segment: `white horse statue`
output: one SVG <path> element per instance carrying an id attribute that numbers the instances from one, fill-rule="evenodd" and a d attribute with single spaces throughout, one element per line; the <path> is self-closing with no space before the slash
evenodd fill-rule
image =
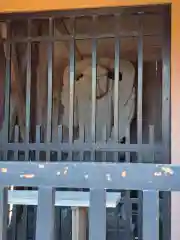
<path id="1" fill-rule="evenodd" d="M 104 140 L 111 141 L 113 140 L 113 128 L 114 84 L 115 81 L 114 76 L 114 60 L 106 58 L 99 58 L 97 65 L 97 86 L 96 92 L 97 96 L 96 101 L 96 142 Z M 74 129 L 79 129 L 84 126 L 85 138 L 85 142 L 91 142 L 91 129 L 92 121 L 91 123 L 92 103 L 92 59 L 85 59 L 76 63 L 75 95 L 74 93 Z M 135 74 L 135 70 L 132 64 L 128 61 L 120 60 L 120 73 L 118 86 L 119 92 L 118 107 L 119 105 L 119 142 L 126 135 L 126 131 L 130 124 L 132 120 L 134 114 L 135 106 L 135 91 L 134 84 Z M 69 82 L 69 67 L 67 67 L 64 72 L 63 82 L 64 84 L 62 92 L 62 96 L 61 100 L 64 107 L 64 113 L 62 117 L 62 125 L 68 128 L 69 112 Z M 83 141 L 79 136 L 75 141 Z M 104 131 L 106 134 L 107 139 L 104 139 Z M 69 138 L 66 136 L 66 140 Z"/>

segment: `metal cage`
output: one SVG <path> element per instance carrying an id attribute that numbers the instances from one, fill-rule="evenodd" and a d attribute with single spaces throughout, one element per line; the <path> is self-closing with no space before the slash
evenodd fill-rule
<path id="1" fill-rule="evenodd" d="M 19 233 L 25 239 L 53 239 L 53 206 L 55 202 L 53 187 L 58 191 L 76 188 L 87 192 L 89 188 L 92 206 L 89 213 L 90 219 L 89 240 L 100 239 L 114 239 L 120 236 L 124 239 L 159 239 L 159 220 L 162 225 L 162 234 L 161 239 L 170 239 L 170 210 L 166 211 L 170 206 L 170 198 L 168 193 L 158 191 L 175 190 L 180 190 L 177 185 L 179 168 L 175 167 L 173 173 L 163 170 L 170 167 L 165 166 L 160 169 L 155 164 L 170 164 L 170 7 L 165 5 L 133 8 L 108 9 L 84 11 L 2 15 L 0 17 L 1 34 L 0 45 L 2 63 L 0 68 L 5 80 L 2 84 L 2 97 L 4 106 L 0 109 L 2 113 L 2 123 L 0 145 L 1 161 L 12 161 L 10 163 L 1 162 L 0 180 L 3 185 L 0 192 L 4 198 L 0 210 L 5 214 L 4 208 L 6 204 L 4 185 L 10 186 L 17 195 L 24 191 L 36 191 L 40 184 L 44 186 L 39 189 L 39 204 L 37 214 L 37 227 L 35 232 L 36 207 L 28 206 L 11 206 L 12 215 L 8 232 L 9 239 L 17 239 Z M 124 75 L 121 71 L 121 50 L 123 58 L 130 60 L 135 70 L 133 86 L 135 97 L 135 109 L 131 120 L 123 136 L 119 136 L 121 126 L 120 119 L 122 108 L 119 103 L 120 95 L 119 84 L 123 79 Z M 77 83 L 86 76 L 77 70 L 78 61 L 84 61 L 85 57 L 91 59 L 90 84 L 87 89 L 90 93 L 91 106 L 84 115 L 91 113 L 87 134 L 85 124 L 78 123 L 75 127 L 76 117 L 76 101 Z M 109 91 L 111 79 L 112 115 L 109 120 L 112 129 L 110 141 L 108 134 L 107 126 L 103 129 L 101 139 L 97 139 L 97 131 L 102 122 L 103 111 L 99 113 L 98 101 L 104 97 Z M 71 215 L 61 208 L 57 208 L 56 215 L 56 239 L 71 239 Z M 104 189 L 121 191 L 121 200 L 115 211 L 111 209 L 107 211 L 107 230 L 104 204 L 105 198 L 105 193 Z M 62 73 L 68 65 L 68 121 L 62 121 L 64 108 L 61 97 L 62 89 L 65 84 Z M 71 172 L 72 178 L 56 180 L 53 175 L 59 167 L 59 174 L 67 165 Z M 105 69 L 106 83 L 105 89 L 98 89 L 99 74 L 98 66 Z M 99 58 L 109 56 L 114 62 L 114 67 L 109 68 L 99 64 Z M 126 29 L 126 23 L 128 19 L 132 23 L 134 18 L 135 26 L 130 29 Z M 145 51 L 147 58 L 156 48 L 158 53 L 149 60 L 144 59 Z M 152 103 L 151 112 L 144 116 L 144 109 L 148 109 L 150 99 Z M 86 182 L 81 180 L 85 175 L 81 172 L 87 172 L 91 179 Z M 147 119 L 156 111 L 154 125 Z M 153 95 L 158 85 L 160 90 L 157 96 Z M 162 24 L 155 26 L 156 16 Z M 113 175 L 113 180 L 108 180 L 107 174 Z M 160 199 L 160 219 L 157 199 Z M 151 227 L 146 221 L 149 217 L 152 222 Z M 124 176 L 119 174 L 120 169 L 124 169 Z M 100 114 L 101 120 L 97 125 L 97 118 Z M 153 82 L 152 78 L 156 80 L 149 86 L 145 83 Z M 0 233 L 3 237 L 4 231 L 0 227 Z M 105 41 L 104 47 L 101 47 L 101 41 Z M 128 52 L 132 42 L 134 47 Z M 63 163 L 49 163 L 58 161 L 63 161 Z M 158 175 L 153 178 L 150 173 Z M 16 163 L 12 162 L 17 160 L 22 162 Z M 105 171 L 107 179 L 104 179 Z M 89 161 L 94 163 L 83 163 Z M 98 216 L 94 213 L 99 212 Z"/>

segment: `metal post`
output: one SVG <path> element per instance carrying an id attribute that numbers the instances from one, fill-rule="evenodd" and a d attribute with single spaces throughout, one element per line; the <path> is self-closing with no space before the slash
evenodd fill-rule
<path id="1" fill-rule="evenodd" d="M 52 88 L 53 74 L 52 70 L 53 66 L 53 44 L 54 43 L 50 42 L 48 44 L 48 81 L 47 90 L 48 94 L 47 99 L 47 122 L 46 137 L 46 141 L 47 143 L 51 142 L 52 138 Z M 49 35 L 52 36 L 53 36 L 53 20 L 51 17 L 49 20 Z M 46 161 L 50 161 L 51 151 L 47 151 L 46 156 Z"/>
<path id="2" fill-rule="evenodd" d="M 138 48 L 138 87 L 137 106 L 137 144 L 141 144 L 140 145 L 143 143 L 142 126 L 142 110 L 143 92 L 143 31 L 142 20 L 140 17 L 139 25 L 139 29 Z M 138 194 L 138 239 L 141 240 L 142 240 L 142 192 L 139 191 Z M 138 152 L 138 162 L 142 162 L 142 153 L 140 152 Z"/>
<path id="3" fill-rule="evenodd" d="M 96 101 L 97 83 L 97 39 L 94 37 L 92 40 L 92 108 L 91 125 L 91 132 L 92 142 L 95 143 L 96 141 Z M 91 161 L 94 161 L 96 155 L 94 151 L 92 152 L 91 153 Z M 95 26 L 96 22 L 96 16 L 93 16 L 93 26 Z"/>
<path id="4" fill-rule="evenodd" d="M 70 86 L 69 91 L 69 144 L 72 144 L 73 142 L 73 141 L 74 133 L 73 135 L 74 129 L 73 127 L 74 123 L 74 95 L 75 77 L 75 44 L 74 33 L 75 35 L 74 22 L 75 21 L 73 18 L 72 22 L 73 26 L 73 35 L 70 42 L 70 67 L 69 86 Z M 73 156 L 73 154 L 71 150 L 68 154 L 69 161 L 70 160 L 72 160 Z"/>
<path id="5" fill-rule="evenodd" d="M 38 200 L 37 218 L 36 235 L 36 239 L 50 240 L 54 240 L 54 231 L 55 209 L 55 205 L 54 207 L 55 201 L 55 189 L 54 189 L 50 187 L 40 187 L 39 191 Z"/>
<path id="6" fill-rule="evenodd" d="M 153 191 L 143 191 L 143 240 L 159 240 L 159 192 Z"/>
<path id="7" fill-rule="evenodd" d="M 116 17 L 117 23 L 118 25 L 116 34 L 117 34 L 116 38 L 115 39 L 115 63 L 114 61 L 115 75 L 114 92 L 114 134 L 114 140 L 117 144 L 119 141 L 119 82 L 120 62 L 120 39 L 118 33 L 119 35 L 119 20 L 120 20 L 118 16 Z M 115 152 L 114 155 L 115 159 L 114 159 L 117 163 L 118 161 L 119 152 Z"/>
<path id="8" fill-rule="evenodd" d="M 95 190 L 91 190 L 90 193 L 90 201 L 89 220 L 89 240 L 99 239 L 104 240 L 106 240 L 106 191 L 104 190 L 97 189 Z"/>
<path id="9" fill-rule="evenodd" d="M 8 214 L 7 216 L 8 212 L 8 195 L 7 188 L 3 188 L 5 187 L 0 186 L 0 240 L 6 240 L 7 238 L 7 224 Z"/>
<path id="10" fill-rule="evenodd" d="M 165 164 L 171 163 L 170 152 L 170 88 L 170 55 L 170 29 L 171 23 L 170 14 L 165 11 L 163 21 L 164 19 L 163 30 L 163 37 L 162 58 L 162 140 L 164 148 L 163 154 L 162 155 L 163 159 L 163 163 L 167 163 Z M 171 204 L 171 198 L 170 193 L 164 191 L 163 196 L 163 208 L 162 212 L 163 216 L 163 239 L 165 240 L 169 240 L 171 235 L 171 216 L 170 212 Z M 166 210 L 169 209 L 169 211 Z"/>

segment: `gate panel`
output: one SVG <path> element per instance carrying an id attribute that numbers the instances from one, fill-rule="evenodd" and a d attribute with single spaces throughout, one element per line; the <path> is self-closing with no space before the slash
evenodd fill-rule
<path id="1" fill-rule="evenodd" d="M 76 185 L 79 189 L 85 186 L 85 182 L 82 178 L 85 169 L 89 177 L 88 180 L 88 186 L 91 190 L 90 197 L 90 207 L 89 220 L 90 226 L 89 235 L 89 239 L 96 239 L 97 237 L 106 238 L 105 193 L 105 189 L 112 189 L 112 185 L 117 189 L 130 189 L 143 190 L 143 239 L 147 240 L 152 239 L 159 239 L 159 220 L 158 216 L 159 212 L 159 194 L 157 190 L 176 191 L 180 191 L 180 167 L 171 165 L 162 165 L 156 166 L 153 164 L 111 164 L 105 164 L 103 167 L 98 164 L 86 163 L 77 164 L 75 168 L 73 163 L 68 163 L 69 171 L 67 174 L 63 174 L 63 170 L 65 165 L 61 163 L 57 164 L 50 163 L 43 169 L 38 168 L 41 163 L 32 164 L 22 163 L 21 168 L 19 163 L 1 163 L 0 181 L 2 186 L 12 185 L 12 183 L 19 183 L 19 178 L 22 178 L 22 185 L 34 185 L 41 186 L 39 189 L 38 211 L 37 222 L 36 239 L 44 238 L 50 240 L 54 239 L 53 235 L 54 231 L 54 214 L 55 192 L 53 188 L 61 186 L 70 188 L 75 186 L 72 180 L 76 181 Z M 7 189 L 2 187 L 1 207 L 1 211 L 7 208 Z M 126 167 L 127 174 L 125 178 L 126 184 L 119 180 L 122 171 Z M 146 173 L 146 180 L 142 179 L 138 181 L 140 179 L 139 175 L 143 169 Z M 5 224 L 7 214 L 1 214 L 1 226 Z M 99 172 L 99 177 L 94 179 L 94 172 L 96 168 L 104 170 Z M 57 170 L 62 172 L 62 177 L 58 176 L 59 179 L 55 181 L 54 177 Z M 5 233 L 6 227 L 1 230 L 1 239 L 4 239 Z M 109 186 L 109 178 L 107 179 L 107 173 L 112 176 L 111 184 Z M 81 180 L 79 182 L 74 174 L 78 172 Z M 48 169 L 52 174 L 50 178 L 45 173 Z M 132 170 L 134 173 L 135 184 L 132 180 Z M 21 172 L 27 172 L 23 177 L 19 176 Z M 28 172 L 35 176 L 30 179 Z M 148 208 L 150 204 L 152 208 Z M 5 169 L 8 171 L 1 171 Z"/>
<path id="2" fill-rule="evenodd" d="M 6 79 L 4 99 L 4 123 L 1 131 L 0 150 L 2 160 L 45 161 L 66 161 L 70 162 L 85 161 L 102 162 L 97 169 L 93 169 L 94 179 L 99 179 L 99 188 L 104 189 L 105 177 L 99 177 L 99 171 L 103 171 L 105 162 L 128 162 L 170 163 L 169 149 L 170 145 L 169 113 L 170 93 L 170 59 L 169 55 L 170 27 L 169 10 L 167 6 L 148 7 L 149 11 L 145 8 L 117 9 L 110 14 L 108 10 L 97 11 L 93 12 L 87 11 L 85 15 L 78 12 L 71 14 L 34 14 L 20 17 L 6 15 L 2 17 L 3 33 L 1 39 L 6 57 Z M 125 180 L 127 176 L 126 165 L 122 165 L 126 168 L 118 180 L 122 181 L 122 199 L 119 214 L 113 213 L 118 221 L 122 216 L 123 230 L 129 239 L 131 234 L 131 223 L 135 223 L 135 236 L 142 240 L 143 191 L 148 181 L 152 181 L 148 188 L 150 190 L 160 191 L 155 187 L 153 179 L 146 179 L 143 166 L 141 170 L 145 182 L 138 178 L 138 174 L 131 170 L 132 179 Z M 27 176 L 23 173 L 15 185 L 30 190 L 37 187 L 36 178 L 29 171 Z M 164 236 L 168 238 L 170 231 L 168 227 L 169 221 L 166 210 L 170 203 L 167 194 L 160 193 L 160 205 L 163 209 L 161 215 L 168 219 L 163 226 Z M 83 176 L 76 172 L 76 179 L 69 179 L 68 183 L 73 187 L 90 188 L 89 180 L 87 175 Z M 167 190 L 166 186 L 171 186 L 172 180 L 166 180 L 161 170 L 155 174 L 162 176 L 157 181 L 161 190 Z M 56 178 L 62 178 L 58 171 L 51 182 L 43 175 L 44 182 L 50 187 L 54 186 L 67 188 L 63 178 L 61 185 L 57 186 Z M 110 188 L 119 190 L 119 183 L 111 183 L 111 179 L 116 172 L 112 172 L 110 177 L 108 172 L 106 176 Z M 26 222 L 29 210 L 20 205 L 18 219 L 23 213 Z M 51 166 L 43 163 L 38 168 L 48 168 L 45 174 L 50 175 Z M 23 177 L 32 178 L 31 185 L 27 185 Z M 83 165 L 85 173 L 90 165 Z M 35 165 L 31 162 L 28 166 L 29 170 Z M 67 165 L 63 171 L 68 174 Z M 148 171 L 154 174 L 152 166 Z M 98 183 L 92 180 L 95 188 Z M 138 181 L 139 187 L 133 182 Z M 81 186 L 81 179 L 85 180 Z M 131 188 L 126 187 L 131 183 Z M 28 238 L 25 233 L 24 239 Z M 89 30 L 87 26 L 92 26 Z M 139 219 L 134 221 L 134 217 Z M 105 237 L 104 232 L 101 237 Z M 24 167 L 23 163 L 19 163 Z"/>

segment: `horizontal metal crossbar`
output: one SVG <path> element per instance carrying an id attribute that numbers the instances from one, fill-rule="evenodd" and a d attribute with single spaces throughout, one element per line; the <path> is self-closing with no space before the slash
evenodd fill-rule
<path id="1" fill-rule="evenodd" d="M 6 186 L 12 185 L 17 186 L 43 186 L 73 188 L 85 188 L 102 189 L 145 190 L 172 191 L 180 191 L 180 166 L 172 165 L 165 165 L 129 163 L 81 163 L 66 163 L 30 162 L 0 162 L 0 184 Z"/>
<path id="2" fill-rule="evenodd" d="M 140 152 L 138 151 L 144 152 L 148 151 L 161 152 L 165 149 L 164 148 L 162 144 L 155 144 L 157 145 L 149 144 L 123 144 L 112 142 L 105 143 L 101 142 L 89 143 L 79 143 L 75 142 L 71 143 L 56 143 L 58 142 L 50 143 L 52 142 L 46 143 L 27 143 L 29 144 L 23 143 L 3 143 L 2 141 L 1 147 L 3 151 L 9 151 L 7 150 L 18 151 L 16 150 L 23 151 L 32 150 L 45 151 L 43 150 L 50 151 L 82 151 L 99 151 L 120 152 Z"/>
<path id="3" fill-rule="evenodd" d="M 20 37 L 22 38 L 15 37 L 12 39 L 1 39 L 1 42 L 16 43 L 36 42 L 49 42 L 64 41 L 68 41 L 72 40 L 72 36 L 70 35 L 64 35 L 62 36 L 47 36 L 29 37 Z M 139 33 L 136 31 L 134 31 L 130 33 L 122 32 L 118 33 L 120 34 L 111 34 L 113 33 L 101 34 L 94 35 L 86 34 L 76 34 L 74 37 L 73 35 L 73 39 L 77 40 L 96 39 L 105 39 L 118 37 L 121 38 L 130 38 L 139 37 Z M 161 37 L 161 35 L 160 34 L 156 34 L 149 33 L 142 35 L 145 37 Z"/>
<path id="4" fill-rule="evenodd" d="M 75 207 L 89 207 L 90 203 L 89 199 L 90 195 L 90 192 L 74 191 L 56 191 L 55 196 L 55 206 L 68 207 L 66 206 Z M 20 205 L 37 205 L 38 203 L 38 191 L 26 190 L 12 190 L 14 191 L 9 190 L 8 193 L 8 202 L 9 204 Z M 121 193 L 117 192 L 106 192 L 106 207 L 109 208 L 116 208 L 120 201 L 122 201 L 121 197 Z"/>

